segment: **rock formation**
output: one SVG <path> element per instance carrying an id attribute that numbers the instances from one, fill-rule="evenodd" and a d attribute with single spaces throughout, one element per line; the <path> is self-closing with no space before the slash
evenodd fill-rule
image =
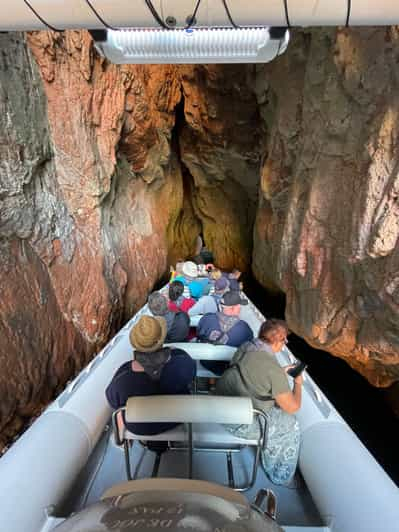
<path id="1" fill-rule="evenodd" d="M 96 55 L 89 33 L 72 31 L 61 34 L 42 32 L 26 36 L 16 34 L 0 36 L 2 52 L 0 70 L 2 136 L 0 146 L 1 164 L 0 227 L 2 267 L 1 272 L 2 302 L 0 313 L 3 340 L 0 355 L 5 371 L 0 381 L 1 394 L 8 397 L 1 407 L 0 430 L 3 442 L 57 392 L 143 303 L 152 288 L 175 258 L 192 254 L 197 236 L 203 230 L 207 241 L 218 248 L 217 259 L 223 267 L 249 267 L 259 162 L 249 146 L 257 142 L 257 103 L 239 67 L 225 71 L 224 67 L 112 66 Z M 222 98 L 228 98 L 236 111 L 233 122 Z M 241 174 L 249 174 L 252 182 L 240 184 Z"/>
<path id="2" fill-rule="evenodd" d="M 0 392 L 0 446 L 74 375 L 145 300 L 148 293 L 176 258 L 193 254 L 196 237 L 201 231 L 221 267 L 251 269 L 266 288 L 286 293 L 288 325 L 313 345 L 342 357 L 375 385 L 385 386 L 398 379 L 399 345 L 398 203 L 397 152 L 398 80 L 396 70 L 399 47 L 397 29 L 297 31 L 286 54 L 269 65 L 113 66 L 96 55 L 89 33 L 74 31 L 0 35 L 0 329 L 2 333 Z"/>
<path id="3" fill-rule="evenodd" d="M 261 191 L 254 236 L 253 270 L 263 285 L 282 290 L 287 295 L 286 315 L 290 328 L 314 346 L 343 358 L 376 386 L 386 386 L 399 378 L 399 180 L 398 175 L 399 153 L 399 110 L 397 65 L 399 56 L 399 32 L 394 28 L 321 30 L 296 33 L 289 51 L 277 61 L 258 69 L 256 88 L 262 116 L 269 129 L 265 150 L 267 154 L 261 172 Z"/>
<path id="4" fill-rule="evenodd" d="M 143 304 L 148 293 L 167 268 L 168 230 L 181 214 L 183 193 L 181 171 L 167 143 L 174 123 L 173 105 L 180 99 L 180 88 L 166 82 L 167 70 L 114 67 L 94 58 L 91 40 L 87 34 L 69 32 L 61 36 L 44 32 L 30 37 L 34 60 L 21 35 L 1 35 L 1 151 L 0 233 L 1 237 L 1 285 L 0 325 L 2 332 L 1 361 L 3 370 L 0 382 L 2 401 L 0 430 L 4 440 L 72 377 L 106 341 L 122 322 Z M 147 94 L 147 86 L 150 94 L 158 94 L 152 100 Z"/>

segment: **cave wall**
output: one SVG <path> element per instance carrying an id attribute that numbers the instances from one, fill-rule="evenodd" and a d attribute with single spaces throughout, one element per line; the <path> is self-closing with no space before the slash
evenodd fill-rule
<path id="1" fill-rule="evenodd" d="M 396 28 L 295 31 L 288 52 L 269 65 L 114 66 L 97 56 L 88 33 L 75 31 L 0 35 L 0 332 L 0 361 L 4 370 L 0 378 L 0 446 L 61 389 L 123 323 L 143 304 L 149 292 L 175 259 L 193 254 L 196 237 L 201 231 L 221 268 L 251 268 L 264 287 L 287 294 L 287 320 L 291 329 L 317 347 L 343 358 L 373 383 L 383 387 L 398 379 L 399 325 L 397 129 L 399 48 Z"/>
<path id="2" fill-rule="evenodd" d="M 256 212 L 258 195 L 262 128 L 257 102 L 253 89 L 255 78 L 255 70 L 253 65 L 200 65 L 180 68 L 184 101 L 184 123 L 179 135 L 181 158 L 184 165 L 189 171 L 193 181 L 192 192 L 194 210 L 202 225 L 204 238 L 208 247 L 213 250 L 216 263 L 228 271 L 236 267 L 243 271 L 250 270 L 250 265 L 253 241 L 253 228 Z"/>
<path id="3" fill-rule="evenodd" d="M 215 83 L 209 84 L 207 67 L 112 65 L 97 56 L 88 32 L 68 31 L 63 33 L 41 32 L 24 35 L 16 33 L 0 35 L 0 292 L 2 301 L 0 307 L 0 359 L 3 369 L 0 380 L 0 448 L 87 363 L 109 338 L 145 301 L 148 293 L 176 258 L 190 256 L 194 251 L 196 237 L 202 230 L 211 244 L 220 243 L 219 262 L 226 267 L 235 263 L 238 248 L 242 266 L 250 263 L 252 224 L 243 228 L 235 210 L 247 219 L 248 205 L 255 206 L 256 186 L 227 185 L 229 197 L 235 200 L 234 191 L 239 190 L 240 207 L 226 201 L 222 186 L 218 189 L 223 200 L 206 208 L 207 200 L 214 192 L 213 176 L 217 170 L 219 182 L 229 183 L 222 166 L 231 154 L 241 161 L 238 141 L 223 142 L 223 107 L 217 86 L 223 87 L 224 98 L 230 98 L 238 110 L 242 85 L 246 100 L 250 96 L 246 77 L 230 72 L 223 84 L 223 66 L 215 70 Z M 217 229 L 220 223 L 229 223 L 236 238 L 229 246 L 228 233 L 220 236 Z M 211 147 L 217 134 L 220 144 L 217 157 L 212 158 Z M 199 179 L 193 167 L 206 161 L 208 166 Z M 251 93 L 252 120 L 257 107 L 255 94 Z M 245 153 L 239 168 L 245 170 L 250 157 Z M 237 130 L 247 131 L 247 121 L 243 119 Z M 186 144 L 180 142 L 179 135 L 186 137 Z M 218 100 L 211 109 L 211 99 Z M 201 141 L 208 146 L 201 151 Z"/>
<path id="4" fill-rule="evenodd" d="M 398 88 L 399 35 L 397 27 L 387 28 L 321 30 L 296 32 L 286 54 L 273 63 L 258 67 L 255 86 L 263 120 L 269 130 L 264 149 L 266 155 L 261 171 L 259 204 L 254 232 L 253 269 L 261 284 L 286 293 L 286 315 L 290 328 L 313 345 L 343 358 L 376 386 L 386 386 L 399 379 L 399 195 Z"/>
<path id="5" fill-rule="evenodd" d="M 174 122 L 173 106 L 180 97 L 180 88 L 174 84 L 167 69 L 119 68 L 105 64 L 94 56 L 91 40 L 86 33 L 66 32 L 61 35 L 43 32 L 29 36 L 30 48 L 21 34 L 0 35 L 0 214 L 1 295 L 0 316 L 1 343 L 0 359 L 3 370 L 0 379 L 0 443 L 4 443 L 84 365 L 128 317 L 142 305 L 148 293 L 167 267 L 168 237 L 174 246 L 172 228 L 182 209 L 183 189 L 180 167 L 170 149 L 169 139 Z"/>

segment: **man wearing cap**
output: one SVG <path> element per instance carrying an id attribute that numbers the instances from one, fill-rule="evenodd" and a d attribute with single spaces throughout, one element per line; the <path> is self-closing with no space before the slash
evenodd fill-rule
<path id="1" fill-rule="evenodd" d="M 186 341 L 189 335 L 190 325 L 190 321 L 186 312 L 180 311 L 175 312 L 170 309 L 169 311 L 167 298 L 159 292 L 153 292 L 148 299 L 148 307 L 153 316 L 161 316 L 166 320 L 167 326 L 167 334 L 165 340 L 166 343 L 177 342 L 182 342 Z"/>
<path id="2" fill-rule="evenodd" d="M 218 312 L 221 298 L 228 288 L 228 280 L 224 277 L 222 277 L 215 282 L 215 290 L 214 294 L 210 295 L 205 295 L 201 297 L 195 305 L 188 310 L 188 315 L 190 316 L 203 315 L 209 313 L 214 313 Z"/>
<path id="3" fill-rule="evenodd" d="M 247 323 L 239 318 L 241 305 L 246 305 L 248 301 L 241 298 L 239 292 L 235 291 L 227 291 L 220 300 L 220 312 L 205 314 L 198 323 L 197 330 L 197 338 L 202 342 L 208 342 L 220 345 L 226 345 L 238 347 L 245 342 L 253 340 L 253 334 L 252 330 Z M 218 374 L 222 373 L 228 364 L 215 361 L 201 361 L 202 365 Z"/>
<path id="4" fill-rule="evenodd" d="M 125 363 L 117 370 L 105 392 L 109 404 L 114 409 L 124 406 L 129 397 L 137 396 L 179 394 L 189 394 L 192 381 L 195 376 L 196 364 L 186 352 L 180 349 L 163 347 L 167 332 L 167 324 L 165 318 L 158 316 L 142 316 L 130 331 L 130 341 L 134 349 L 133 360 Z M 122 414 L 122 420 L 128 430 L 136 434 L 149 435 L 159 434 L 176 426 L 176 423 L 126 423 Z"/>

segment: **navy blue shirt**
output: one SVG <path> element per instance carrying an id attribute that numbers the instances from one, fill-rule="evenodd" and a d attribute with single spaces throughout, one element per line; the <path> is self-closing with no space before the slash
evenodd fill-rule
<path id="1" fill-rule="evenodd" d="M 252 330 L 244 320 L 240 320 L 227 332 L 228 340 L 226 345 L 236 347 L 238 347 L 245 342 L 253 340 L 253 334 Z M 217 314 L 208 313 L 204 315 L 199 322 L 197 328 L 197 336 L 200 341 L 206 342 L 208 341 L 212 331 L 216 330 L 221 332 L 221 330 Z"/>
<path id="2" fill-rule="evenodd" d="M 171 350 L 171 358 L 165 365 L 162 370 L 159 380 L 153 380 L 144 372 L 134 372 L 132 369 L 132 361 L 125 362 L 117 371 L 105 392 L 108 402 L 113 409 L 117 409 L 125 405 L 129 397 L 138 396 L 176 394 L 190 394 L 190 386 L 195 376 L 196 370 L 196 363 L 185 351 L 176 348 Z M 124 418 L 125 424 L 128 430 L 136 434 L 149 435 L 159 434 L 176 426 L 179 423 L 126 423 Z"/>

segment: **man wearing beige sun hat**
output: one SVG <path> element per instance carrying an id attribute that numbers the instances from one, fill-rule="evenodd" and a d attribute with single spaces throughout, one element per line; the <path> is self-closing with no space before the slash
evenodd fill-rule
<path id="1" fill-rule="evenodd" d="M 130 331 L 130 341 L 134 349 L 133 354 L 133 359 L 126 362 L 117 370 L 105 392 L 108 402 L 113 409 L 117 409 L 125 405 L 128 397 L 148 395 L 181 394 L 189 394 L 192 382 L 195 376 L 196 364 L 185 351 L 172 347 L 163 347 L 167 332 L 166 320 L 160 316 L 145 316 L 139 318 Z M 158 434 L 175 427 L 176 423 L 127 423 L 122 419 L 128 430 L 136 434 L 149 435 Z"/>

